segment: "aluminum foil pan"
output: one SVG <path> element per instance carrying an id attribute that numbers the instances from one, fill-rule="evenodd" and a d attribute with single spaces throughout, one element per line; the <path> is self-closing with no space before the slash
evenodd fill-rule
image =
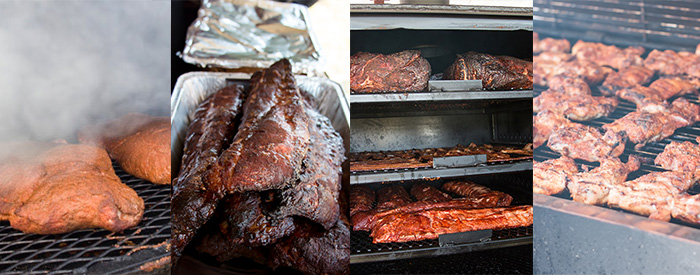
<path id="1" fill-rule="evenodd" d="M 196 19 L 188 29 L 185 47 L 181 55 L 185 62 L 205 67 L 218 67 L 235 69 L 243 67 L 266 68 L 279 59 L 286 58 L 292 62 L 294 74 L 321 75 L 323 62 L 319 48 L 310 26 L 307 7 L 297 4 L 268 1 L 234 0 L 204 0 Z"/>
<path id="2" fill-rule="evenodd" d="M 234 83 L 248 84 L 251 74 L 235 73 L 192 72 L 181 75 L 177 81 L 171 99 L 171 158 L 173 170 L 172 175 L 178 175 L 187 130 L 196 108 L 206 97 L 220 89 Z M 315 98 L 318 104 L 319 112 L 329 118 L 335 130 L 339 132 L 344 141 L 346 152 L 349 152 L 350 128 L 349 104 L 339 84 L 328 79 L 320 77 L 296 76 L 297 86 L 302 90 L 307 92 Z"/>

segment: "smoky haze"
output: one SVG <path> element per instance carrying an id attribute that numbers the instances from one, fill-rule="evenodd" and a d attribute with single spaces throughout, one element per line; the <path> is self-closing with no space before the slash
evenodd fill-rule
<path id="1" fill-rule="evenodd" d="M 34 140 L 47 140 L 62 138 L 75 142 L 76 131 L 86 125 L 116 118 L 130 112 L 137 112 L 165 116 L 169 115 L 170 81 L 170 1 L 0 1 L 0 141 L 29 139 Z"/>

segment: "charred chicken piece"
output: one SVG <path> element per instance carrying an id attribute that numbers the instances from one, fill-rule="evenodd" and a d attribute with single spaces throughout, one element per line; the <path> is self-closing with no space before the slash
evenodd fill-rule
<path id="1" fill-rule="evenodd" d="M 675 202 L 674 208 L 672 210 L 672 216 L 675 218 L 691 224 L 700 224 L 700 194 L 694 195 L 683 194 L 676 197 Z"/>
<path id="2" fill-rule="evenodd" d="M 593 162 L 610 157 L 617 157 L 621 155 L 624 150 L 625 144 L 625 140 L 623 136 L 613 132 L 609 132 L 604 135 L 600 133 L 597 129 L 590 126 L 585 126 L 581 124 L 571 122 L 562 125 L 551 134 L 548 140 L 548 146 L 554 151 L 566 156 L 576 159 L 582 159 L 591 162 Z"/>
<path id="3" fill-rule="evenodd" d="M 567 186 L 572 196 L 573 200 L 584 203 L 593 205 L 597 205 L 606 203 L 611 189 L 623 183 L 626 179 L 629 173 L 638 170 L 640 165 L 638 158 L 631 156 L 626 164 L 615 157 L 605 158 L 600 160 L 600 166 L 588 172 L 582 172 L 569 176 L 569 180 Z"/>
<path id="4" fill-rule="evenodd" d="M 533 112 L 539 112 L 546 110 L 550 110 L 556 113 L 561 114 L 570 119 L 580 121 L 585 121 L 594 119 L 608 115 L 613 112 L 618 105 L 619 101 L 617 98 L 607 97 L 596 97 L 588 95 L 571 95 L 554 92 L 549 90 L 543 92 L 538 96 L 533 99 Z"/>
<path id="5" fill-rule="evenodd" d="M 561 53 L 566 53 L 570 52 L 571 48 L 570 42 L 568 40 L 564 39 L 545 38 L 540 40 L 535 32 L 536 37 L 533 37 L 533 53 L 544 53 L 548 52 Z"/>
<path id="6" fill-rule="evenodd" d="M 569 177 L 579 172 L 578 169 L 573 159 L 564 156 L 556 159 L 552 159 L 542 162 L 534 162 L 533 167 L 533 192 L 547 195 L 551 195 L 560 193 L 566 189 Z"/>
<path id="7" fill-rule="evenodd" d="M 621 208 L 641 215 L 648 216 L 653 219 L 668 221 L 671 219 L 674 197 L 685 191 L 693 185 L 695 181 L 690 173 L 668 171 L 666 172 L 655 172 L 644 175 L 634 180 L 625 182 L 618 185 L 613 185 L 609 193 L 607 201 L 608 205 Z"/>
<path id="8" fill-rule="evenodd" d="M 645 67 L 636 65 L 622 69 L 616 73 L 610 73 L 601 86 L 600 90 L 603 95 L 610 96 L 614 95 L 619 89 L 629 88 L 647 84 L 654 75 L 654 71 Z"/>
<path id="9" fill-rule="evenodd" d="M 654 50 L 649 53 L 647 57 L 644 61 L 644 65 L 649 68 L 658 72 L 662 75 L 687 75 L 693 77 L 700 77 L 700 57 L 699 55 L 686 52 L 677 52 L 670 50 L 662 51 Z"/>
<path id="10" fill-rule="evenodd" d="M 643 64 L 643 60 L 641 57 L 645 50 L 640 47 L 630 47 L 625 49 L 621 49 L 615 46 L 609 45 L 605 45 L 601 43 L 597 43 L 578 41 L 572 48 L 572 54 L 576 55 L 579 60 L 586 60 L 594 62 L 602 66 L 609 66 L 618 70 L 626 68 L 630 66 Z"/>
<path id="11" fill-rule="evenodd" d="M 673 141 L 670 144 L 666 145 L 663 152 L 658 155 L 655 160 L 655 164 L 660 165 L 663 169 L 681 172 L 692 173 L 696 179 L 700 179 L 700 145 L 694 144 L 688 141 L 685 141 L 681 143 Z M 700 137 L 698 137 L 696 141 L 700 144 Z"/>
<path id="12" fill-rule="evenodd" d="M 590 86 L 582 79 L 578 77 L 574 77 L 565 75 L 557 75 L 549 78 L 548 81 L 549 91 L 555 92 L 572 96 L 590 96 L 591 94 Z"/>
<path id="13" fill-rule="evenodd" d="M 683 98 L 679 98 L 671 104 L 649 102 L 638 108 L 637 111 L 630 113 L 619 119 L 611 123 L 601 126 L 607 131 L 606 135 L 614 134 L 627 137 L 630 141 L 637 144 L 635 148 L 639 149 L 649 142 L 653 142 L 661 140 L 673 134 L 676 129 L 691 125 L 700 119 L 700 106 L 691 103 Z"/>
<path id="14" fill-rule="evenodd" d="M 583 79 L 590 85 L 596 85 L 604 80 L 609 73 L 613 72 L 611 68 L 604 67 L 596 63 L 586 60 L 578 59 L 558 64 L 547 76 L 547 78 L 558 75 L 565 75 L 571 77 L 578 77 Z"/>
<path id="15" fill-rule="evenodd" d="M 570 121 L 561 115 L 549 110 L 541 111 L 537 115 L 533 117 L 533 146 L 536 148 L 544 144 L 548 140 L 550 136 L 559 126 L 564 125 L 570 123 Z"/>

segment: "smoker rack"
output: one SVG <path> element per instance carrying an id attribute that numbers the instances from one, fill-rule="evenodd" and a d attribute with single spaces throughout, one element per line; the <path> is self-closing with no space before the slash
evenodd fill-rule
<path id="1" fill-rule="evenodd" d="M 533 240 L 533 226 L 501 230 L 494 230 L 491 238 L 487 241 L 458 244 L 441 247 L 438 239 L 394 243 L 384 243 L 374 244 L 367 231 L 351 231 L 351 264 L 423 257 L 446 255 L 531 244 Z M 517 172 L 519 173 L 472 176 L 464 178 L 494 189 L 508 193 L 514 198 L 512 205 L 523 205 L 532 204 L 531 191 L 532 172 Z M 420 182 L 428 184 L 438 188 L 445 182 L 450 180 L 435 180 L 431 181 L 413 181 L 398 183 L 409 192 L 412 185 Z M 375 190 L 388 185 L 376 183 L 365 185 Z"/>
<path id="2" fill-rule="evenodd" d="M 687 0 L 650 0 L 618 1 L 589 1 L 535 0 L 533 12 L 534 25 L 538 33 L 566 38 L 575 41 L 579 39 L 591 42 L 599 42 L 624 46 L 642 46 L 649 48 L 669 49 L 679 51 L 693 51 L 700 40 L 700 6 L 697 1 Z"/>
<path id="3" fill-rule="evenodd" d="M 400 260 L 353 264 L 350 268 L 350 274 L 533 274 L 533 266 L 532 259 L 533 251 L 531 245 L 522 245 L 513 247 L 501 248 L 471 253 L 467 253 L 448 255 L 443 255 L 439 257 L 404 259 Z"/>
<path id="4" fill-rule="evenodd" d="M 26 234 L 11 228 L 9 222 L 5 221 L 0 222 L 0 274 L 32 274 L 43 273 L 62 274 L 85 273 L 110 274 L 135 273 L 148 273 L 144 264 L 153 263 L 158 267 L 150 273 L 169 274 L 170 265 L 166 258 L 170 256 L 170 252 L 165 249 L 171 236 L 170 221 L 170 185 L 156 185 L 125 173 L 117 163 L 113 161 L 113 166 L 120 179 L 137 193 L 144 200 L 145 208 L 142 221 L 137 227 L 126 230 L 120 234 L 101 229 L 78 230 L 70 233 L 53 235 Z"/>

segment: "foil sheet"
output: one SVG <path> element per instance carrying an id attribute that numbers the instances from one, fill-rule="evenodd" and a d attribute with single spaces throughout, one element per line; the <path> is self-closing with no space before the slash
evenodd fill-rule
<path id="1" fill-rule="evenodd" d="M 207 97 L 222 88 L 235 83 L 244 84 L 248 83 L 251 75 L 242 73 L 191 72 L 181 75 L 177 81 L 171 99 L 171 147 L 172 175 L 178 175 L 187 131 L 196 107 Z M 350 130 L 350 124 L 349 103 L 342 90 L 340 85 L 326 78 L 305 76 L 295 76 L 298 88 L 308 93 L 315 98 L 319 112 L 329 118 L 333 127 L 343 137 L 346 153 L 349 152 Z"/>
<path id="2" fill-rule="evenodd" d="M 204 0 L 198 14 L 198 18 L 188 28 L 186 44 L 181 56 L 185 62 L 205 67 L 217 67 L 234 69 L 244 67 L 265 68 L 280 59 L 287 58 L 292 62 L 294 74 L 321 75 L 323 62 L 319 48 L 310 26 L 307 7 L 303 5 L 268 1 L 234 0 Z"/>

